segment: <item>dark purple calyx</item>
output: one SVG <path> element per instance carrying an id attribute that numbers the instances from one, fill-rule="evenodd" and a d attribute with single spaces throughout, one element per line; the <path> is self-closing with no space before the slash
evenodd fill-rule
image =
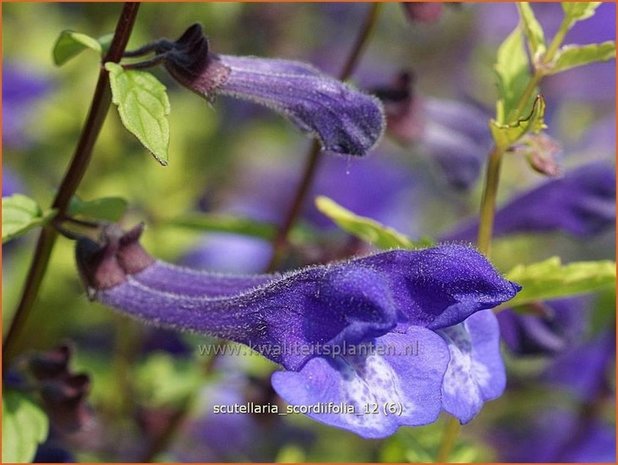
<path id="1" fill-rule="evenodd" d="M 78 240 L 76 248 L 76 260 L 80 274 L 90 292 L 114 287 L 126 281 L 127 274 L 134 274 L 143 270 L 152 264 L 154 260 L 141 246 L 138 241 L 143 229 L 143 225 L 139 225 L 125 233 L 114 224 L 103 231 L 101 243 L 96 242 L 88 238 Z"/>
<path id="2" fill-rule="evenodd" d="M 132 275 L 140 272 L 147 268 L 156 261 L 141 245 L 139 241 L 144 229 L 143 224 L 139 224 L 121 236 L 118 240 L 119 247 L 117 253 L 117 259 L 119 264 L 125 273 Z"/>
<path id="3" fill-rule="evenodd" d="M 200 24 L 194 24 L 187 29 L 177 41 L 164 40 L 158 41 L 155 52 L 164 56 L 164 65 L 171 75 L 182 84 L 201 95 L 214 96 L 215 91 L 227 81 L 230 73 L 230 68 L 221 63 L 217 55 L 209 53 L 209 44 Z"/>
<path id="4" fill-rule="evenodd" d="M 413 73 L 406 70 L 404 70 L 399 72 L 392 83 L 388 86 L 378 87 L 374 88 L 371 92 L 385 104 L 407 102 L 413 97 L 413 92 L 415 77 Z"/>
<path id="5" fill-rule="evenodd" d="M 65 343 L 57 348 L 44 352 L 34 354 L 31 358 L 29 363 L 32 374 L 39 380 L 56 377 L 61 375 L 67 371 L 70 358 L 72 354 L 72 350 L 70 346 Z"/>
<path id="6" fill-rule="evenodd" d="M 419 141 L 424 133 L 426 124 L 424 112 L 421 101 L 414 93 L 415 75 L 410 71 L 406 70 L 402 70 L 395 77 L 392 83 L 386 86 L 374 88 L 371 92 L 383 102 L 387 123 L 387 130 L 389 134 L 401 143 L 406 144 Z"/>

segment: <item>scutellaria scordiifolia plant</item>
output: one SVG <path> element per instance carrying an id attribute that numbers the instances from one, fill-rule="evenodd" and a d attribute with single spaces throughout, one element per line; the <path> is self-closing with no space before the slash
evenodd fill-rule
<path id="1" fill-rule="evenodd" d="M 138 226 L 126 234 L 113 227 L 105 233 L 101 245 L 86 238 L 78 242 L 76 255 L 81 274 L 93 299 L 147 323 L 216 336 L 248 345 L 288 370 L 273 375 L 273 384 L 278 393 L 292 404 L 307 405 L 332 402 L 353 405 L 356 413 L 311 415 L 320 421 L 351 430 L 365 437 L 383 437 L 393 433 L 401 425 L 422 425 L 435 421 L 442 407 L 465 423 L 476 415 L 484 402 L 499 396 L 504 388 L 504 370 L 498 349 L 497 321 L 489 309 L 511 299 L 520 287 L 502 278 L 481 254 L 466 246 L 450 245 L 415 251 L 390 251 L 339 263 L 311 267 L 280 275 L 226 276 L 179 267 L 153 259 L 138 242 L 142 228 Z M 388 403 L 402 406 L 401 416 L 362 415 L 367 405 L 384 405 Z M 310 355 L 295 348 L 304 347 L 318 354 Z M 416 355 L 409 350 L 418 345 Z"/>

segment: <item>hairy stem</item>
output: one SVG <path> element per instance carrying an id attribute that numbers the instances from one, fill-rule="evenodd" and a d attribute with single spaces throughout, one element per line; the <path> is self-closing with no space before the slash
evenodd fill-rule
<path id="1" fill-rule="evenodd" d="M 70 164 L 62 180 L 52 205 L 57 212 L 57 217 L 61 219 L 65 216 L 71 199 L 75 193 L 84 175 L 90 161 L 94 145 L 99 134 L 111 102 L 108 73 L 101 68 L 88 115 Z M 18 352 L 17 345 L 40 289 L 58 233 L 52 225 L 47 225 L 40 233 L 18 306 L 15 313 L 4 343 L 3 352 L 4 368 Z M 131 33 L 140 3 L 128 2 L 123 6 L 109 50 L 102 62 L 119 62 L 122 57 Z"/>
<path id="2" fill-rule="evenodd" d="M 315 178 L 322 156 L 319 143 L 314 142 L 308 152 L 304 169 L 289 209 L 282 224 L 278 230 L 273 243 L 273 250 L 270 262 L 267 268 L 268 272 L 275 271 L 279 266 L 284 256 L 288 246 L 288 237 L 291 230 L 298 218 L 305 203 L 306 198 Z M 346 80 L 352 75 L 375 28 L 381 7 L 381 3 L 373 3 L 370 7 L 367 15 L 362 25 L 353 47 L 338 77 L 341 80 Z"/>

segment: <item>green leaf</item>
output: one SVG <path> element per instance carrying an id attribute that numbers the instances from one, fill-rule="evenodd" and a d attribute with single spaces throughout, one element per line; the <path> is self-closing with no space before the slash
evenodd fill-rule
<path id="1" fill-rule="evenodd" d="M 533 11 L 528 2 L 521 2 L 517 4 L 520 17 L 523 25 L 529 48 L 530 54 L 533 59 L 546 51 L 546 44 L 544 34 L 542 27 L 536 18 Z"/>
<path id="2" fill-rule="evenodd" d="M 21 236 L 31 229 L 45 224 L 53 218 L 55 211 L 53 210 L 43 211 L 35 201 L 28 197 L 20 194 L 16 194 L 12 196 L 2 198 L 2 242 L 4 243 L 17 237 Z"/>
<path id="3" fill-rule="evenodd" d="M 2 424 L 2 462 L 24 463 L 31 462 L 35 455 L 38 444 L 43 442 L 47 438 L 49 425 L 48 419 L 45 413 L 25 395 L 19 392 L 5 389 L 3 393 Z"/>
<path id="4" fill-rule="evenodd" d="M 68 211 L 69 215 L 74 216 L 80 215 L 91 219 L 115 222 L 119 221 L 126 211 L 128 204 L 125 199 L 118 197 L 107 197 L 86 201 L 82 200 L 77 197 L 72 197 Z"/>
<path id="5" fill-rule="evenodd" d="M 501 124 L 492 119 L 490 122 L 490 128 L 492 135 L 497 147 L 505 150 L 516 142 L 524 135 L 529 132 L 537 133 L 546 127 L 544 120 L 544 115 L 546 106 L 544 98 L 539 94 L 535 100 L 530 115 L 527 117 L 519 120 L 512 124 Z"/>
<path id="6" fill-rule="evenodd" d="M 403 248 L 408 249 L 421 248 L 431 246 L 432 242 L 428 240 L 415 241 L 391 228 L 387 227 L 376 221 L 366 217 L 359 216 L 341 206 L 331 199 L 323 196 L 318 196 L 315 201 L 317 209 L 336 223 L 340 228 L 364 241 L 373 245 L 380 249 Z"/>
<path id="7" fill-rule="evenodd" d="M 257 221 L 252 219 L 236 217 L 231 215 L 223 215 L 201 214 L 194 213 L 181 216 L 171 221 L 172 225 L 184 227 L 201 231 L 218 232 L 224 232 L 237 234 L 260 238 L 267 240 L 272 240 L 275 236 L 278 227 L 275 224 Z"/>
<path id="8" fill-rule="evenodd" d="M 615 59 L 616 55 L 616 46 L 614 41 L 609 41 L 601 43 L 580 46 L 576 45 L 568 45 L 561 48 L 558 52 L 556 57 L 550 67 L 548 74 L 554 74 L 576 67 L 586 65 L 591 63 Z"/>
<path id="9" fill-rule="evenodd" d="M 587 19 L 591 17 L 595 14 L 595 10 L 600 6 L 602 2 L 562 2 L 562 7 L 565 15 L 570 21 L 571 27 L 575 22 Z"/>
<path id="10" fill-rule="evenodd" d="M 519 265 L 506 274 L 506 278 L 519 284 L 524 288 L 507 304 L 509 307 L 527 304 L 538 301 L 570 296 L 599 290 L 609 286 L 615 286 L 616 278 L 616 262 L 608 261 L 575 262 L 563 266 L 559 257 L 554 257 L 545 261 L 529 265 Z"/>
<path id="11" fill-rule="evenodd" d="M 121 120 L 126 129 L 134 135 L 156 158 L 164 167 L 168 162 L 169 128 L 167 116 L 171 110 L 165 86 L 154 76 L 148 72 L 133 70 L 124 70 L 122 66 L 108 61 L 104 66 L 109 72 L 113 103 L 117 105 Z"/>
<path id="12" fill-rule="evenodd" d="M 501 124 L 509 123 L 514 121 L 515 116 L 512 115 L 517 107 L 519 101 L 530 78 L 529 64 L 523 41 L 522 26 L 518 25 L 499 47 L 495 67 L 499 96 L 496 111 L 496 120 Z"/>
<path id="13" fill-rule="evenodd" d="M 113 36 L 112 34 L 107 34 L 96 39 L 85 34 L 68 30 L 62 31 L 55 43 L 53 50 L 53 57 L 55 65 L 60 66 L 79 54 L 83 51 L 88 49 L 96 51 L 101 57 L 108 47 Z"/>

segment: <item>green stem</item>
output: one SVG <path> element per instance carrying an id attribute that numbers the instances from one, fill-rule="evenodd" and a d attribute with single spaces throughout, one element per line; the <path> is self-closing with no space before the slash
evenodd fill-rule
<path id="1" fill-rule="evenodd" d="M 298 185 L 289 209 L 281 226 L 278 230 L 273 243 L 273 250 L 270 262 L 267 268 L 268 272 L 275 271 L 279 266 L 284 256 L 288 246 L 288 238 L 291 230 L 298 219 L 315 176 L 322 157 L 319 142 L 314 142 L 311 147 L 306 157 L 306 162 L 301 179 Z M 357 65 L 364 50 L 375 28 L 382 3 L 373 3 L 370 8 L 350 54 L 338 77 L 343 81 L 349 79 Z"/>
<path id="2" fill-rule="evenodd" d="M 101 68 L 89 112 L 71 162 L 58 189 L 56 196 L 52 204 L 52 208 L 57 209 L 57 218 L 64 218 L 71 199 L 75 193 L 85 173 L 90 161 L 94 145 L 99 134 L 111 102 L 108 73 Z M 6 367 L 19 351 L 17 344 L 24 330 L 25 325 L 38 295 L 44 278 L 58 233 L 51 225 L 47 225 L 40 233 L 18 306 L 6 336 L 3 348 L 3 367 Z M 140 3 L 126 2 L 118 21 L 109 51 L 104 58 L 102 62 L 119 62 L 122 57 L 131 33 Z"/>
<path id="3" fill-rule="evenodd" d="M 480 216 L 480 220 L 477 241 L 478 250 L 487 256 L 490 256 L 497 194 L 500 177 L 500 170 L 502 162 L 503 151 L 495 146 L 489 156 L 483 192 L 481 200 Z"/>
<path id="4" fill-rule="evenodd" d="M 441 463 L 447 462 L 456 442 L 461 427 L 459 421 L 455 417 L 449 416 L 446 420 L 441 441 L 436 457 L 436 462 Z"/>

